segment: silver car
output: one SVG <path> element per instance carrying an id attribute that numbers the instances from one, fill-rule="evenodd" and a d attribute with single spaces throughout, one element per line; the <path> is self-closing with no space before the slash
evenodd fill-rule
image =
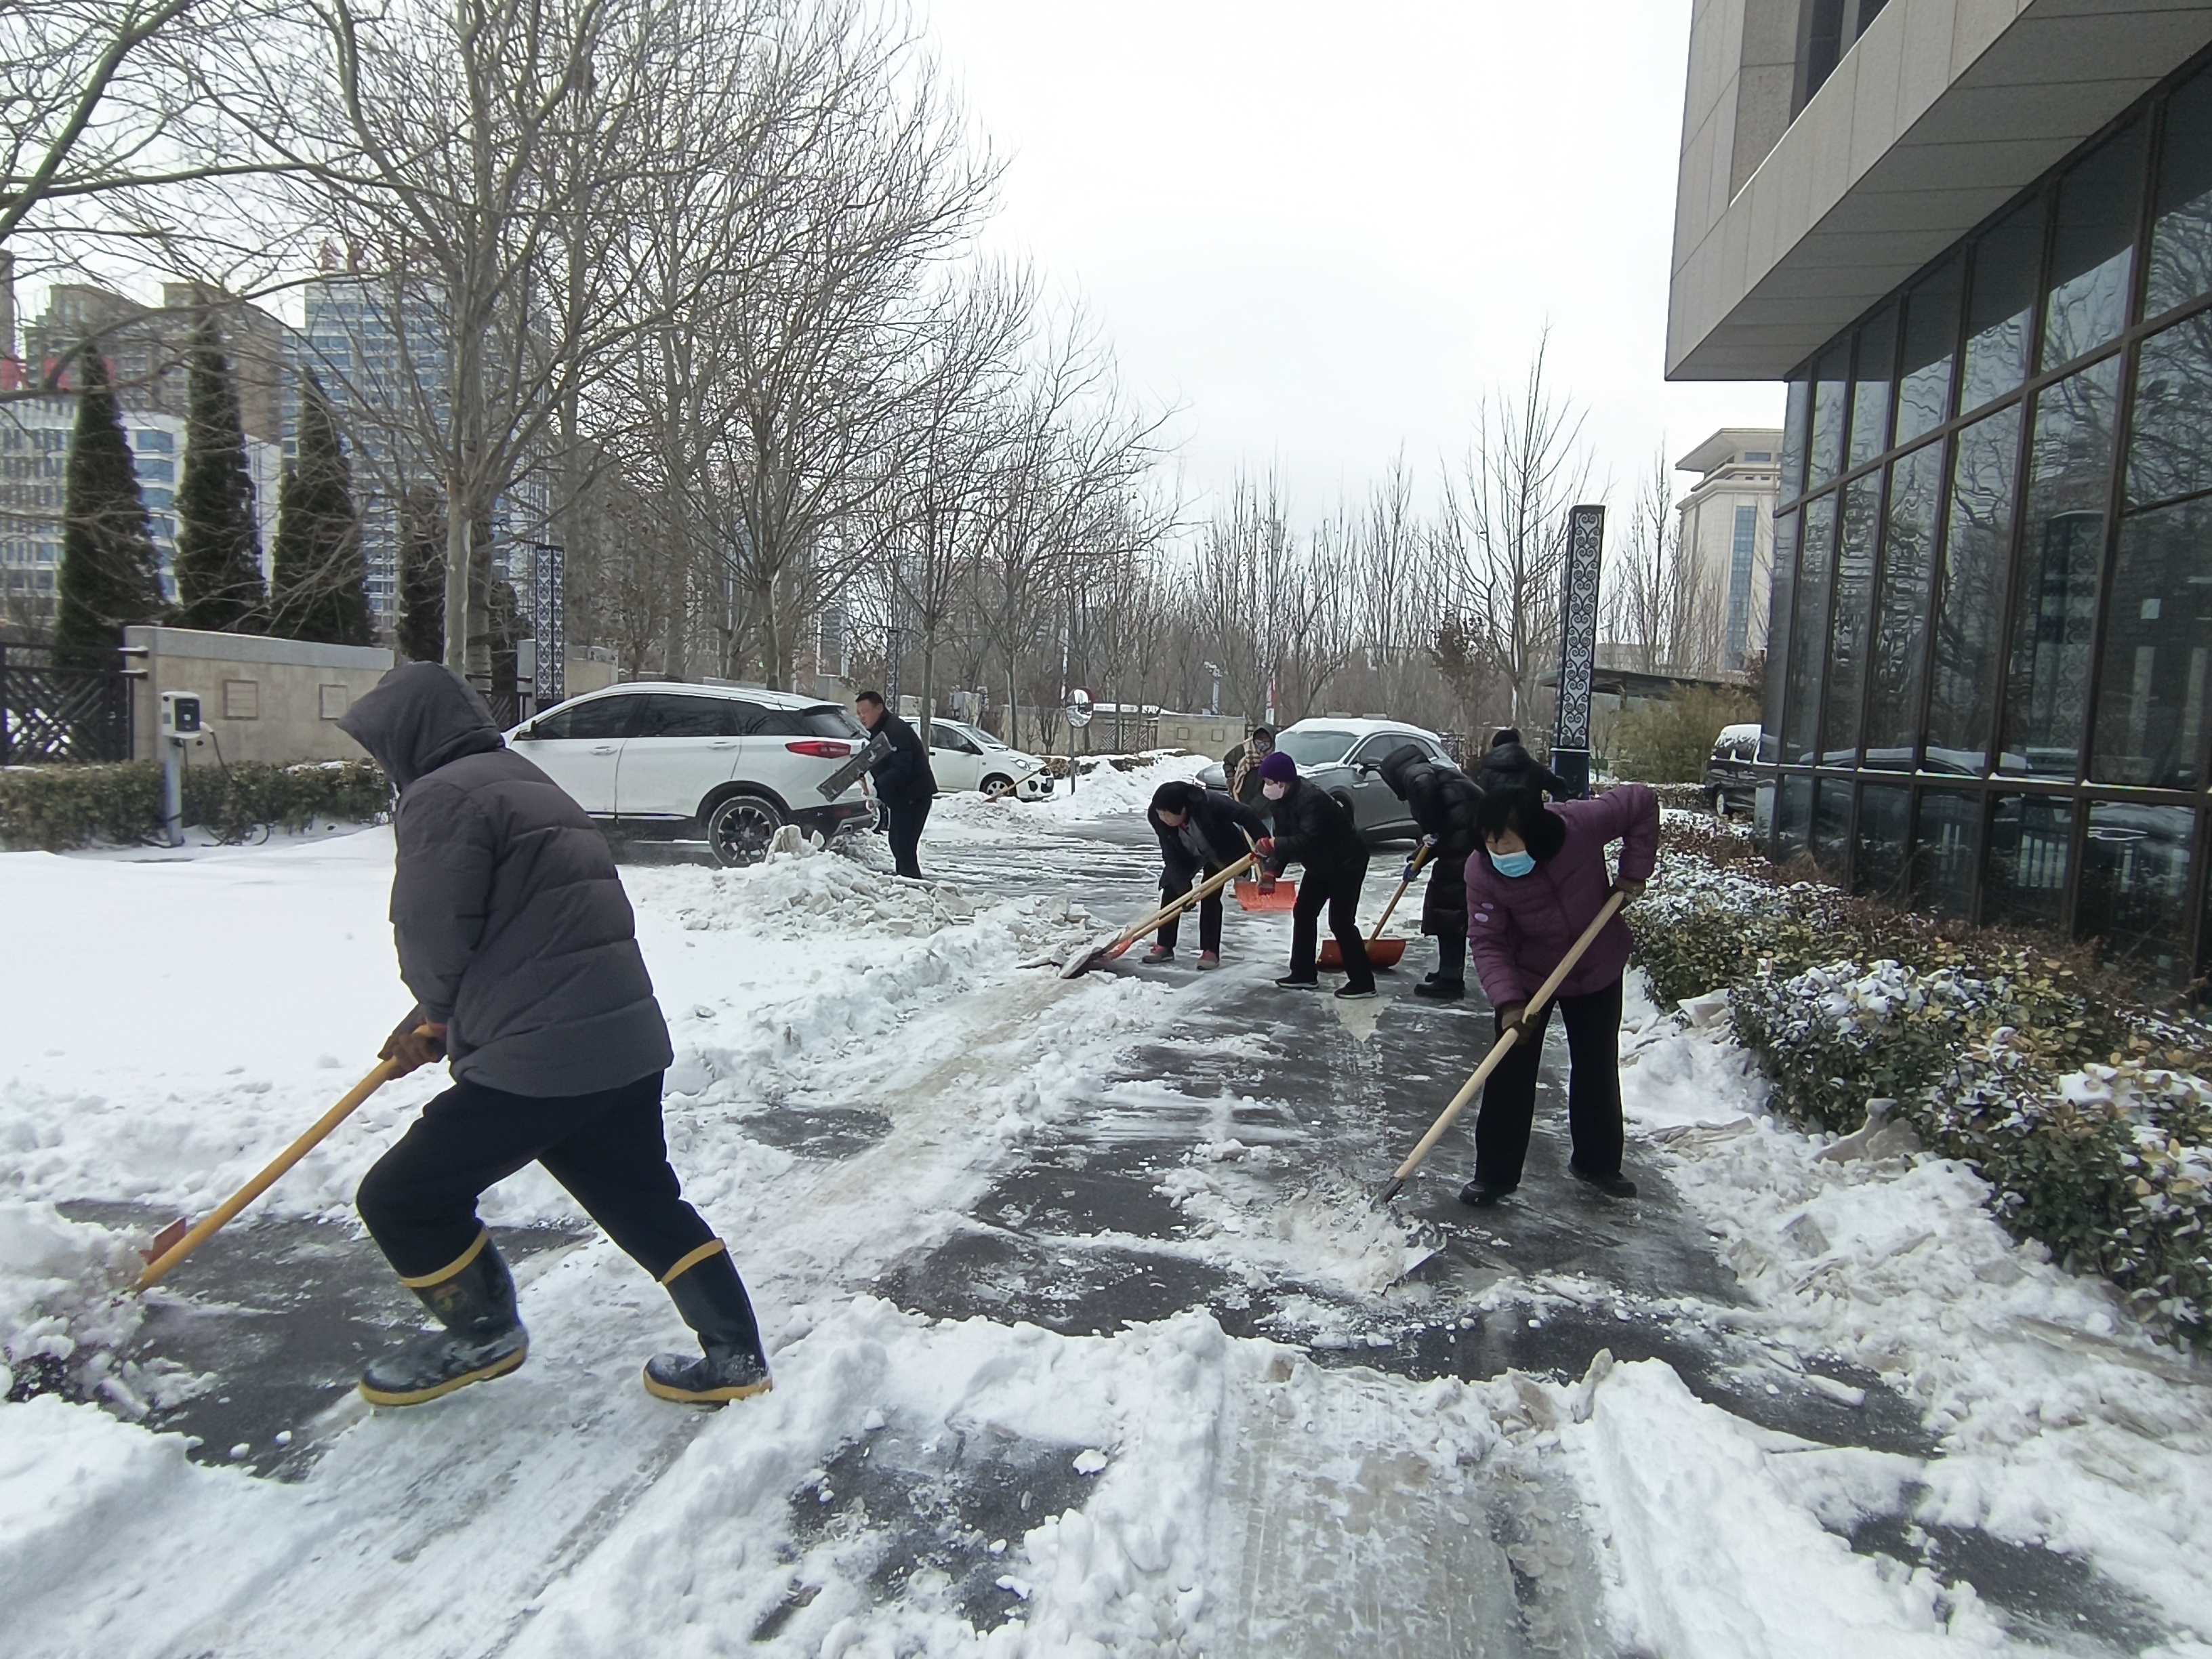
<path id="1" fill-rule="evenodd" d="M 1410 744 L 1427 759 L 1449 767 L 1453 765 L 1437 735 L 1425 729 L 1398 722 L 1365 719 L 1322 717 L 1301 720 L 1275 734 L 1275 746 L 1296 761 L 1302 779 L 1335 797 L 1349 811 L 1364 838 L 1371 842 L 1416 838 L 1421 834 L 1407 805 L 1380 776 L 1382 760 L 1399 748 Z M 1226 788 L 1223 765 L 1216 763 L 1201 771 L 1199 781 L 1210 788 Z"/>

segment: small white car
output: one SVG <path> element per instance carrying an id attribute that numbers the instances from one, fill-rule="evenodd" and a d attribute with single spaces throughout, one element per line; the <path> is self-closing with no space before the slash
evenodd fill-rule
<path id="1" fill-rule="evenodd" d="M 929 723 L 931 768 L 940 792 L 979 791 L 988 793 L 1011 792 L 1023 800 L 1039 800 L 1050 793 L 1054 781 L 1042 760 L 1006 745 L 983 728 L 969 723 L 933 718 Z"/>
<path id="2" fill-rule="evenodd" d="M 788 823 L 829 836 L 875 818 L 876 807 L 858 781 L 826 802 L 817 788 L 865 744 L 866 732 L 847 708 L 823 700 L 764 690 L 675 683 L 635 682 L 586 694 L 535 716 L 507 734 L 507 745 L 540 767 L 603 827 L 640 838 L 704 839 L 719 864 L 735 866 L 758 862 L 777 830 Z"/>

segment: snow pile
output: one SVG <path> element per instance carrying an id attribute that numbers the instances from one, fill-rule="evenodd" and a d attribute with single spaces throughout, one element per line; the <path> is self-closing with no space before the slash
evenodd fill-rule
<path id="1" fill-rule="evenodd" d="M 1051 797 L 1021 809 L 1057 822 L 1073 823 L 1146 811 L 1160 783 L 1194 780 L 1213 759 L 1178 750 L 1153 750 L 1133 757 L 1085 757 L 1085 767 L 1071 793 L 1063 778 Z M 1126 771 L 1115 764 L 1115 760 L 1139 763 Z"/>
<path id="2" fill-rule="evenodd" d="M 1858 1451 L 1835 1452 L 1756 1427 L 1697 1400 L 1662 1361 L 1620 1365 L 1594 1389 L 1588 1425 L 1571 1432 L 1589 1463 L 1599 1522 L 1607 1529 L 1623 1636 L 1654 1652 L 1707 1659 L 1771 1659 L 1781 1654 L 1838 1659 L 1874 1653 L 1888 1659 L 2012 1650 L 2002 1630 L 1966 1586 L 1949 1589 L 1927 1571 L 1854 1554 L 1846 1540 L 1825 1528 L 1807 1502 L 1802 1459 L 1830 1460 L 1861 1479 L 1911 1466 L 1909 1460 Z"/>
<path id="3" fill-rule="evenodd" d="M 2000 1539 L 2093 1557 L 2101 1570 L 2201 1629 L 2212 1629 L 2212 1588 L 2190 1564 L 2212 1559 L 2212 1487 L 2201 1476 L 2212 1442 L 2204 1409 L 2210 1375 L 2142 1334 L 2106 1283 L 2062 1271 L 2040 1245 L 2014 1241 L 1990 1212 L 1989 1187 L 1962 1164 L 1912 1151 L 1910 1141 L 1810 1136 L 1760 1114 L 1764 1088 L 1720 1031 L 1682 1030 L 1656 1036 L 1622 1073 L 1631 1122 L 1673 1125 L 1656 1156 L 1669 1179 L 1720 1241 L 1723 1255 L 1764 1312 L 1761 1335 L 1782 1352 L 1832 1355 L 1877 1374 L 1921 1407 L 1945 1455 L 1920 1471 L 1915 1518 L 1984 1529 Z M 1705 1092 L 1702 1114 L 1684 1112 L 1682 1097 Z"/>
<path id="4" fill-rule="evenodd" d="M 0 1395 L 18 1400 L 50 1393 L 100 1399 L 128 1417 L 140 1417 L 151 1407 L 171 1405 L 191 1391 L 193 1382 L 172 1364 L 145 1365 L 117 1358 L 141 1323 L 143 1308 L 130 1289 L 142 1264 L 131 1235 L 69 1219 L 49 1204 L 0 1201 Z"/>
<path id="5" fill-rule="evenodd" d="M 1351 1182 L 1322 1182 L 1283 1193 L 1258 1176 L 1274 1162 L 1266 1144 L 1248 1146 L 1232 1138 L 1200 1143 L 1187 1154 L 1182 1166 L 1165 1172 L 1155 1186 L 1191 1219 L 1208 1255 L 1239 1269 L 1257 1282 L 1278 1279 L 1327 1291 L 1361 1302 L 1370 1302 L 1431 1253 L 1415 1231 Z M 1328 1324 L 1341 1323 L 1342 1310 L 1333 1310 Z"/>

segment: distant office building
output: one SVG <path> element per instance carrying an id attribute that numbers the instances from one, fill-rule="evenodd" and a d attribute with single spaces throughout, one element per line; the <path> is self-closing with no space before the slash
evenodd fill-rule
<path id="1" fill-rule="evenodd" d="M 2212 953 L 2207 843 L 2212 731 L 2212 3 L 2089 7 L 2058 0 L 1738 1 L 1695 9 L 1668 319 L 1671 376 L 1788 381 L 1762 755 L 1773 769 L 1775 851 L 1810 851 L 1855 887 L 1989 923 L 2035 924 L 2106 941 L 2177 982 L 2196 975 Z"/>
<path id="2" fill-rule="evenodd" d="M 1697 660 L 1679 665 L 1683 672 L 1705 675 L 1742 672 L 1750 660 L 1765 650 L 1773 546 L 1773 511 L 1778 495 L 1782 434 L 1778 429 L 1727 428 L 1714 434 L 1676 464 L 1677 471 L 1701 474 L 1700 481 L 1678 505 L 1680 539 L 1704 625 Z"/>
<path id="3" fill-rule="evenodd" d="M 161 566 L 164 594 L 173 601 L 177 524 L 173 503 L 185 447 L 187 354 L 197 317 L 191 290 L 171 284 L 164 307 L 149 307 L 110 291 L 85 285 L 57 285 L 45 313 L 27 329 L 26 354 L 16 357 L 12 334 L 0 343 L 0 380 L 11 390 L 38 384 L 95 332 L 110 362 Z M 76 400 L 64 394 L 0 403 L 0 621 L 39 630 L 51 625 L 61 550 L 66 467 Z M 234 356 L 262 544 L 264 577 L 275 528 L 280 471 L 274 376 L 268 369 L 276 321 L 250 307 L 234 307 L 221 313 L 246 344 Z M 0 264 L 0 324 L 13 319 L 15 299 Z"/>
<path id="4" fill-rule="evenodd" d="M 389 278 L 331 274 L 306 285 L 303 326 L 293 342 L 292 362 L 315 374 L 336 413 L 349 455 L 370 605 L 379 632 L 388 637 L 398 620 L 402 501 L 410 489 L 445 495 L 441 466 L 424 448 L 421 434 L 442 429 L 450 407 L 449 373 L 441 304 L 434 293 L 418 288 L 402 293 Z M 535 479 L 511 490 L 495 505 L 492 524 L 494 576 L 514 582 L 526 603 L 530 568 L 550 511 L 549 491 Z M 284 453 L 295 453 L 296 388 L 290 388 L 285 403 Z"/>

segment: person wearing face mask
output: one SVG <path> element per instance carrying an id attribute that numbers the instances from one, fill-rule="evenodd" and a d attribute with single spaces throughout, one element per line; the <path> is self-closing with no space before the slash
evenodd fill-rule
<path id="1" fill-rule="evenodd" d="M 1341 1000 L 1365 1000 L 1376 996 L 1374 975 L 1358 921 L 1358 905 L 1369 861 L 1368 850 L 1347 811 L 1334 797 L 1299 778 L 1292 757 L 1278 749 L 1260 762 L 1264 809 L 1272 813 L 1275 834 L 1260 843 L 1263 869 L 1271 878 L 1292 861 L 1305 868 L 1294 905 L 1291 970 L 1274 983 L 1284 989 L 1316 987 L 1318 918 L 1325 907 L 1346 965 L 1347 982 L 1334 994 Z"/>
<path id="2" fill-rule="evenodd" d="M 1629 783 L 1594 799 L 1547 803 L 1534 787 L 1485 794 L 1475 815 L 1480 844 L 1465 864 L 1469 943 L 1480 981 L 1495 1011 L 1496 1035 L 1522 1025 L 1528 999 L 1558 965 L 1616 889 L 1632 898 L 1641 894 L 1656 863 L 1659 827 L 1657 798 L 1648 786 Z M 1571 1145 L 1571 1173 L 1612 1198 L 1632 1198 L 1637 1188 L 1620 1171 L 1624 1139 L 1618 1061 L 1623 974 L 1633 944 L 1630 928 L 1617 914 L 1599 933 L 1549 1004 L 1506 1054 L 1485 1086 L 1475 1127 L 1476 1170 L 1460 1197 L 1478 1208 L 1493 1205 L 1518 1187 L 1531 1130 L 1545 1030 L 1556 1005 L 1566 1027 L 1571 1060 L 1568 1105 Z M 1607 867 L 1607 848 L 1616 839 L 1622 843 L 1617 881 Z"/>

